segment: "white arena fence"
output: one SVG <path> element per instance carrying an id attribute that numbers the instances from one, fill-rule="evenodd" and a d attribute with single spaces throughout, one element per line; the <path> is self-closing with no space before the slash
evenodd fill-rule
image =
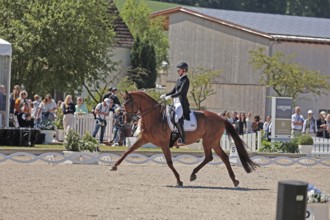
<path id="1" fill-rule="evenodd" d="M 87 131 L 92 134 L 96 123 L 93 114 L 89 114 L 87 115 L 75 115 L 74 129 L 80 136 L 84 135 Z M 252 133 L 240 135 L 241 139 L 245 142 L 247 147 L 249 151 L 256 152 L 261 146 L 261 142 L 262 134 L 260 130 L 256 133 Z M 330 139 L 321 138 L 313 137 L 314 141 L 314 147 L 312 153 L 314 155 L 320 155 L 318 156 L 326 155 L 330 155 Z M 112 112 L 107 118 L 107 125 L 106 130 L 104 136 L 104 140 L 112 141 L 113 132 L 113 114 Z M 224 134 L 221 139 L 221 145 L 222 149 L 227 150 L 231 150 L 232 142 L 228 135 Z M 188 148 L 195 149 L 202 149 L 202 145 L 201 141 L 187 146 Z M 136 137 L 128 137 L 126 143 L 129 148 L 136 140 Z M 150 143 L 143 146 L 144 147 L 157 147 Z M 100 132 L 99 132 L 97 136 L 98 137 Z"/>
<path id="2" fill-rule="evenodd" d="M 315 137 L 313 137 L 314 142 L 314 146 L 312 152 L 312 154 L 317 155 L 321 155 L 319 156 L 326 155 L 330 155 L 330 139 Z"/>
<path id="3" fill-rule="evenodd" d="M 18 163 L 33 163 L 39 161 L 54 165 L 63 163 L 86 164 L 113 165 L 112 164 L 117 161 L 120 156 L 112 153 L 102 153 L 76 152 L 72 152 L 69 154 L 64 154 L 53 152 L 44 153 L 39 155 L 35 155 L 27 152 L 17 152 L 12 154 L 7 155 L 0 153 L 0 163 L 11 161 Z M 268 166 L 272 165 L 283 166 L 296 166 L 298 165 L 306 167 L 319 166 L 323 166 L 330 167 L 330 158 L 320 158 L 308 157 L 292 158 L 283 156 L 279 157 L 271 158 L 263 156 L 254 156 L 250 159 L 261 166 Z M 166 161 L 163 154 L 156 154 L 149 157 L 141 154 L 129 154 L 124 161 L 130 164 L 145 164 L 151 162 L 162 165 L 166 165 Z M 188 165 L 199 165 L 204 159 L 204 157 L 200 157 L 184 154 L 172 158 L 173 162 Z M 223 165 L 223 162 L 214 154 L 214 160 L 208 164 L 213 166 Z M 237 156 L 229 156 L 232 165 L 242 166 Z"/>
<path id="4" fill-rule="evenodd" d="M 96 121 L 93 114 L 87 114 L 85 115 L 75 115 L 74 118 L 74 125 L 73 129 L 81 136 L 83 136 L 86 132 L 92 133 L 95 127 L 96 123 Z M 105 141 L 109 141 L 112 140 L 113 128 L 113 114 L 111 111 L 110 114 L 108 117 L 106 117 L 107 124 L 106 129 L 104 135 L 104 139 Z M 99 131 L 96 137 L 97 138 L 99 138 L 100 130 Z"/>

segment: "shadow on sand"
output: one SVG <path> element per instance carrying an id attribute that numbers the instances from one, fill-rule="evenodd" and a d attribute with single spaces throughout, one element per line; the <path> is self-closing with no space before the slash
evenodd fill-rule
<path id="1" fill-rule="evenodd" d="M 188 189 L 203 189 L 220 190 L 227 190 L 244 191 L 268 191 L 271 189 L 262 189 L 254 188 L 236 187 L 223 187 L 205 186 L 165 186 L 171 188 Z"/>

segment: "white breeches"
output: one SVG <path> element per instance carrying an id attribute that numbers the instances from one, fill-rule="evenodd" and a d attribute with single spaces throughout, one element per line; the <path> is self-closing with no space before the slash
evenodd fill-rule
<path id="1" fill-rule="evenodd" d="M 182 119 L 183 113 L 183 109 L 181 103 L 176 103 L 174 104 L 175 110 L 175 117 L 174 119 L 176 124 L 178 122 L 181 117 Z"/>

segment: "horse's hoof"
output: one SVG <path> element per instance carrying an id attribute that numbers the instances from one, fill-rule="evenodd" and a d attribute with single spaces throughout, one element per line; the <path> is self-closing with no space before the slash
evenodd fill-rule
<path id="1" fill-rule="evenodd" d="M 177 183 L 176 187 L 182 187 L 183 186 L 183 182 L 181 181 Z"/>
<path id="2" fill-rule="evenodd" d="M 233 182 L 235 187 L 237 187 L 239 185 L 239 181 L 237 180 L 236 180 Z"/>
<path id="3" fill-rule="evenodd" d="M 197 179 L 197 176 L 194 174 L 190 176 L 190 181 L 193 181 Z"/>
<path id="4" fill-rule="evenodd" d="M 117 171 L 117 167 L 115 166 L 114 166 L 109 170 L 112 171 Z"/>

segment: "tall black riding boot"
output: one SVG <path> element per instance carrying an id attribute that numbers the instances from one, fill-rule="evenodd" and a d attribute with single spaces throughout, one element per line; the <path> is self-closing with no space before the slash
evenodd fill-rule
<path id="1" fill-rule="evenodd" d="M 176 124 L 176 126 L 181 137 L 181 143 L 184 144 L 185 144 L 185 135 L 183 127 L 183 119 L 180 119 Z"/>

